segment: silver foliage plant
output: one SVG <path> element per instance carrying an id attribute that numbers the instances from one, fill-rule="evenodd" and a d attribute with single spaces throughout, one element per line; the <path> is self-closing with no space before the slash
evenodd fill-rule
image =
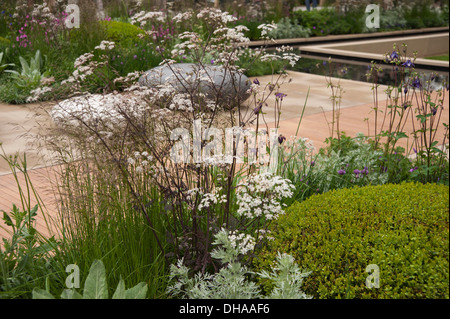
<path id="1" fill-rule="evenodd" d="M 217 274 L 200 273 L 190 276 L 188 267 L 184 266 L 182 258 L 176 264 L 172 264 L 170 270 L 170 281 L 174 283 L 169 285 L 167 291 L 172 296 L 191 299 L 262 299 L 266 298 L 273 299 L 308 299 L 312 298 L 301 290 L 303 279 L 308 276 L 311 272 L 302 272 L 291 255 L 278 253 L 275 266 L 271 272 L 264 271 L 260 273 L 250 272 L 248 268 L 239 261 L 240 257 L 254 244 L 253 240 L 246 235 L 231 233 L 223 228 L 215 237 L 213 244 L 219 246 L 211 252 L 211 256 L 225 264 Z M 273 281 L 274 287 L 270 295 L 263 295 L 257 284 L 249 279 L 252 274 Z"/>

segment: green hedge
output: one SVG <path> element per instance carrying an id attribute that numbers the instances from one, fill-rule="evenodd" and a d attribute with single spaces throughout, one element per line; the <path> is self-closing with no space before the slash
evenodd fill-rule
<path id="1" fill-rule="evenodd" d="M 117 21 L 108 21 L 104 20 L 99 23 L 105 28 L 106 36 L 105 40 L 112 41 L 118 44 L 126 46 L 137 42 L 140 40 L 138 36 L 140 34 L 144 34 L 144 31 L 138 27 L 129 23 Z"/>
<path id="2" fill-rule="evenodd" d="M 403 183 L 341 189 L 314 196 L 301 203 L 297 203 L 288 208 L 285 214 L 274 224 L 272 235 L 275 239 L 269 242 L 254 261 L 254 266 L 258 271 L 272 267 L 277 251 L 293 254 L 300 267 L 313 272 L 304 282 L 304 292 L 318 298 L 449 298 L 449 186 L 433 184 Z M 365 282 L 369 274 L 365 268 L 372 263 L 378 265 L 380 273 L 380 288 L 367 288 Z"/>
<path id="3" fill-rule="evenodd" d="M 0 49 L 2 49 L 10 46 L 10 41 L 7 39 L 0 36 Z"/>

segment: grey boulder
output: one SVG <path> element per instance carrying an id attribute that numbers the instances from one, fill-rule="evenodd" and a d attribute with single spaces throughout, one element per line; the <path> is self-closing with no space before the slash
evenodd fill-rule
<path id="1" fill-rule="evenodd" d="M 138 81 L 141 86 L 156 87 L 169 85 L 173 86 L 178 92 L 183 93 L 199 91 L 204 94 L 209 98 L 215 100 L 218 98 L 219 102 L 229 102 L 237 96 L 242 100 L 246 100 L 250 95 L 249 91 L 251 83 L 247 76 L 238 72 L 233 72 L 218 65 L 205 65 L 201 66 L 193 63 L 177 63 L 169 65 L 164 65 L 153 68 L 143 74 Z"/>

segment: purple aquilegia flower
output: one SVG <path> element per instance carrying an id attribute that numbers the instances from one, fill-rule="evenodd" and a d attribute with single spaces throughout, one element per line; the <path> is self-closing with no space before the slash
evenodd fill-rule
<path id="1" fill-rule="evenodd" d="M 398 53 L 394 50 L 390 55 L 390 59 L 393 60 L 395 60 L 399 58 L 399 57 Z"/>
<path id="2" fill-rule="evenodd" d="M 260 83 L 258 79 L 256 79 L 252 82 L 256 85 L 260 85 Z"/>
<path id="3" fill-rule="evenodd" d="M 413 172 L 419 168 L 417 167 L 413 167 L 415 168 L 412 168 L 408 171 L 412 173 Z"/>
<path id="4" fill-rule="evenodd" d="M 412 61 L 410 60 L 412 59 L 408 59 L 407 61 L 402 64 L 404 66 L 409 68 L 414 67 L 414 65 Z"/>
<path id="5" fill-rule="evenodd" d="M 404 94 L 407 94 L 408 90 L 407 84 L 406 86 L 405 84 L 404 90 Z"/>
<path id="6" fill-rule="evenodd" d="M 282 142 L 286 140 L 286 136 L 285 138 L 284 136 L 280 134 L 278 137 L 278 140 L 280 144 L 284 143 Z"/>
<path id="7" fill-rule="evenodd" d="M 412 84 L 413 86 L 414 87 L 418 89 L 422 88 L 421 87 L 421 83 L 419 78 L 417 77 L 416 77 Z"/>
<path id="8" fill-rule="evenodd" d="M 283 100 L 283 98 L 287 96 L 286 94 L 282 93 L 276 93 L 276 98 L 282 100 Z"/>
<path id="9" fill-rule="evenodd" d="M 362 172 L 358 169 L 356 169 L 352 172 L 356 175 L 358 175 Z"/>
<path id="10" fill-rule="evenodd" d="M 437 111 L 437 107 L 433 107 L 435 108 L 431 108 L 431 113 L 432 111 L 433 116 L 436 115 Z"/>
<path id="11" fill-rule="evenodd" d="M 338 172 L 339 175 L 345 175 L 346 173 L 346 171 L 342 169 L 341 168 Z"/>
<path id="12" fill-rule="evenodd" d="M 363 174 L 368 175 L 369 172 L 367 166 L 365 166 L 363 170 L 360 171 L 362 175 Z"/>

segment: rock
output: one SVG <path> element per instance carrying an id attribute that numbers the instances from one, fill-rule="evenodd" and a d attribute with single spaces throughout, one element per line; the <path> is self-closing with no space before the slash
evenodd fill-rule
<path id="1" fill-rule="evenodd" d="M 192 63 L 178 63 L 170 65 L 164 65 L 156 67 L 144 73 L 139 80 L 139 84 L 143 86 L 154 87 L 168 84 L 173 86 L 181 93 L 185 93 L 193 90 L 198 89 L 209 98 L 215 100 L 219 93 L 219 101 L 226 103 L 239 94 L 240 98 L 245 101 L 250 95 L 249 90 L 251 83 L 247 76 L 243 74 L 224 69 L 222 66 L 206 65 L 200 68 L 199 65 Z"/>

